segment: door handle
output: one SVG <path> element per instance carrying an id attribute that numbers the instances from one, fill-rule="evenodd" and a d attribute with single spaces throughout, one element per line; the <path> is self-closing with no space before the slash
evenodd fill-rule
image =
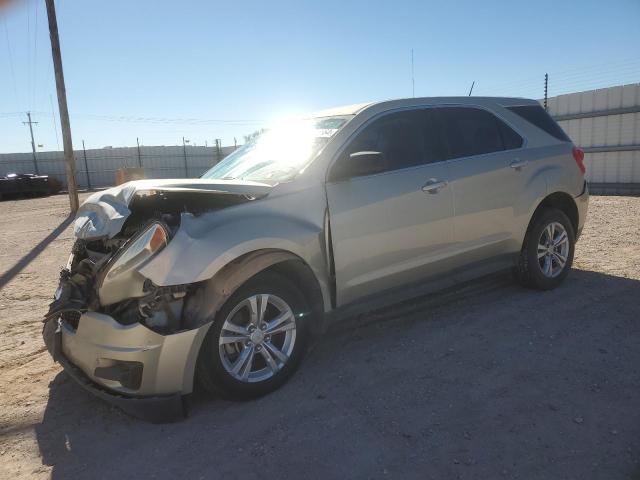
<path id="1" fill-rule="evenodd" d="M 529 163 L 528 160 L 521 160 L 515 159 L 514 161 L 510 163 L 510 167 L 515 169 L 519 169 L 524 167 Z"/>
<path id="2" fill-rule="evenodd" d="M 441 188 L 445 187 L 448 183 L 447 181 L 440 181 L 436 179 L 430 179 L 422 188 L 423 192 L 434 194 L 439 192 L 437 191 L 441 189 Z"/>

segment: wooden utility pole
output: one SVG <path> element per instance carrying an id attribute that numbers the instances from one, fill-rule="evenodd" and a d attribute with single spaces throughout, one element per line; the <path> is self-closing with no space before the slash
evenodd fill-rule
<path id="1" fill-rule="evenodd" d="M 88 168 L 88 164 L 87 160 L 85 144 L 84 140 L 82 140 L 83 153 L 85 169 L 86 176 L 87 182 L 87 189 L 91 191 L 91 187 L 90 174 Z"/>
<path id="2" fill-rule="evenodd" d="M 139 139 L 138 137 L 136 138 L 137 144 L 137 150 L 138 164 L 141 169 L 142 167 L 141 153 L 140 148 Z"/>
<path id="3" fill-rule="evenodd" d="M 68 110 L 66 98 L 66 91 L 64 79 L 60 47 L 54 0 L 46 0 L 46 4 L 54 68 L 56 83 L 64 151 L 70 206 L 72 214 L 78 210 L 79 204 L 75 171 L 75 163 Z"/>
<path id="4" fill-rule="evenodd" d="M 31 140 L 34 167 L 35 171 L 35 174 L 38 175 L 39 173 L 38 165 L 36 155 L 36 149 L 33 132 L 32 125 L 34 124 L 38 124 L 38 122 L 34 122 L 31 120 L 31 116 L 30 112 L 27 112 L 28 121 L 26 122 L 22 122 L 23 124 L 27 124 L 29 125 Z"/>
<path id="5" fill-rule="evenodd" d="M 184 137 L 182 137 L 183 141 L 183 146 L 184 164 L 185 174 L 185 178 L 188 178 L 188 166 L 187 159 L 186 146 L 186 142 Z"/>

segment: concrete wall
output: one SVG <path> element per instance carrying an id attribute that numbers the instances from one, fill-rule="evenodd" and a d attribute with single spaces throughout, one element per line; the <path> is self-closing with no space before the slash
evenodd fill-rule
<path id="1" fill-rule="evenodd" d="M 77 181 L 80 188 L 111 186 L 115 184 L 115 173 L 117 169 L 125 167 L 138 167 L 140 161 L 145 170 L 146 178 L 174 178 L 197 177 L 234 150 L 234 147 L 222 147 L 219 155 L 215 147 L 171 146 L 141 146 L 138 154 L 138 147 L 107 148 L 86 150 L 86 169 L 84 151 L 80 150 L 75 151 Z M 65 165 L 63 152 L 53 151 L 49 152 L 38 152 L 36 157 L 39 173 L 55 176 L 66 185 Z M 13 154 L 0 154 L 0 175 L 11 173 L 35 173 L 35 168 L 32 153 L 15 153 Z"/>
<path id="2" fill-rule="evenodd" d="M 587 177 L 593 193 L 616 194 L 640 194 L 640 83 L 569 94 L 553 97 L 548 100 L 548 110 L 574 142 L 585 151 L 585 164 L 587 168 Z"/>

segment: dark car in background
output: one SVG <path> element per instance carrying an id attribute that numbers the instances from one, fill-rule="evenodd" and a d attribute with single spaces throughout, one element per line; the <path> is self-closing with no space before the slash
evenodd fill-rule
<path id="1" fill-rule="evenodd" d="M 39 175 L 24 173 L 11 173 L 4 176 L 0 176 L 0 200 L 8 197 L 33 196 L 44 196 L 57 193 L 61 190 L 62 184 L 56 179 L 47 175 Z"/>

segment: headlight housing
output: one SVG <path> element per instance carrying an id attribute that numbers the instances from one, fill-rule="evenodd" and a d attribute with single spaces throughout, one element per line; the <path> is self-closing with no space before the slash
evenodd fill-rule
<path id="1" fill-rule="evenodd" d="M 146 262 L 167 245 L 168 241 L 168 233 L 161 223 L 155 222 L 147 227 L 146 229 L 124 247 L 124 251 L 120 254 L 109 268 L 105 277 L 105 281 L 113 280 L 114 278 L 139 267 Z"/>

